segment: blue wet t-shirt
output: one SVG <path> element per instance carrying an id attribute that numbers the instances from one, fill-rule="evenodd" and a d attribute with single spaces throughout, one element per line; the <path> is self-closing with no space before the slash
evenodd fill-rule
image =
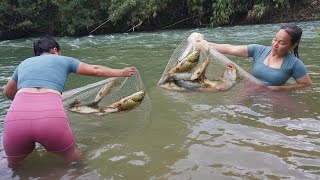
<path id="1" fill-rule="evenodd" d="M 69 73 L 75 73 L 80 63 L 80 61 L 74 58 L 60 55 L 52 54 L 44 54 L 42 55 L 33 57 L 26 59 L 18 65 L 13 74 L 12 79 L 17 83 L 18 89 L 25 88 L 30 88 L 35 87 L 46 88 L 56 90 L 62 93 L 64 88 L 65 81 Z"/>
<path id="2" fill-rule="evenodd" d="M 277 69 L 269 67 L 263 63 L 267 56 L 270 52 L 271 51 L 271 47 L 270 46 L 266 46 L 254 44 L 250 44 L 249 46 L 248 44 L 248 55 L 253 58 L 252 71 L 252 75 L 263 82 L 264 84 L 277 86 L 285 84 L 290 77 L 293 77 L 294 79 L 298 79 L 306 75 L 307 71 L 305 66 L 302 61 L 293 55 L 289 53 L 286 54 L 280 69 Z"/>

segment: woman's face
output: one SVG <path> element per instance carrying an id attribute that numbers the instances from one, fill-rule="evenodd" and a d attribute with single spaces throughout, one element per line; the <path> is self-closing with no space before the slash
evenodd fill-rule
<path id="1" fill-rule="evenodd" d="M 298 44 L 294 43 L 296 44 L 292 44 L 291 40 L 291 36 L 285 31 L 286 30 L 280 29 L 275 35 L 273 39 L 272 40 L 272 52 L 274 55 L 278 55 L 283 56 Z"/>

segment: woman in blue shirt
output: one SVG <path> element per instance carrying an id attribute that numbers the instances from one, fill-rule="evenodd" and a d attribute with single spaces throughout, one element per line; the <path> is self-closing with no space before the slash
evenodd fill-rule
<path id="1" fill-rule="evenodd" d="M 280 28 L 276 33 L 272 40 L 271 46 L 266 46 L 254 44 L 246 45 L 238 45 L 222 44 L 210 43 L 205 41 L 201 44 L 205 49 L 213 48 L 220 52 L 220 53 L 243 57 L 253 57 L 252 75 L 264 83 L 269 89 L 276 90 L 282 90 L 303 88 L 311 86 L 312 82 L 308 74 L 305 66 L 299 58 L 298 49 L 299 44 L 302 34 L 301 28 L 295 25 L 291 24 L 287 24 Z M 294 78 L 297 84 L 285 84 L 290 77 Z M 289 53 L 293 50 L 293 54 Z"/>
<path id="2" fill-rule="evenodd" d="M 6 152 L 9 167 L 14 167 L 34 150 L 36 141 L 40 144 L 48 151 L 59 155 L 69 162 L 80 160 L 80 152 L 76 149 L 73 137 L 62 102 L 61 94 L 64 89 L 64 83 L 69 73 L 74 73 L 84 75 L 102 77 L 129 77 L 136 72 L 136 68 L 132 67 L 128 67 L 123 69 L 114 69 L 103 66 L 87 64 L 71 57 L 63 56 L 58 43 L 53 38 L 44 38 L 34 42 L 34 50 L 35 56 L 27 59 L 20 63 L 14 72 L 12 77 L 8 82 L 3 91 L 4 95 L 9 98 L 12 102 L 4 121 L 3 140 L 4 151 Z"/>

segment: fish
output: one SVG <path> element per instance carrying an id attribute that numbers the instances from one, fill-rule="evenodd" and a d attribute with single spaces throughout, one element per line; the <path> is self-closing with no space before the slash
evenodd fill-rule
<path id="1" fill-rule="evenodd" d="M 171 76 L 173 79 L 189 80 L 191 80 L 192 74 L 193 73 L 176 73 Z"/>
<path id="2" fill-rule="evenodd" d="M 102 102 L 101 101 L 111 90 L 118 82 L 117 78 L 115 78 L 105 84 L 99 91 L 96 96 L 93 102 L 89 104 L 88 105 L 88 106 L 93 107 L 97 107 L 98 103 Z"/>
<path id="3" fill-rule="evenodd" d="M 84 114 L 88 114 L 105 115 L 116 112 L 124 111 L 128 111 L 133 109 L 139 105 L 142 101 L 145 95 L 145 91 L 139 91 L 118 101 L 113 103 L 110 105 L 106 107 L 92 107 L 85 105 L 80 105 L 80 101 L 77 100 L 70 104 L 70 107 L 67 109 L 71 111 Z"/>
<path id="4" fill-rule="evenodd" d="M 100 113 L 104 113 L 106 109 L 104 108 L 95 108 L 87 106 L 83 106 L 85 105 L 81 106 L 75 106 L 68 109 L 69 110 L 73 112 L 76 112 L 84 114 L 91 114 Z"/>
<path id="5" fill-rule="evenodd" d="M 164 76 L 159 80 L 158 85 L 164 84 L 164 83 L 169 81 L 175 73 L 180 73 L 188 71 L 194 67 L 195 67 L 198 62 L 200 55 L 200 50 L 196 49 L 195 50 L 191 52 L 188 56 L 177 63 L 175 67 L 172 68 L 164 74 Z"/>
<path id="6" fill-rule="evenodd" d="M 225 70 L 223 78 L 221 79 L 221 83 L 219 83 L 216 87 L 218 90 L 223 91 L 230 89 L 234 84 L 235 84 L 237 76 L 237 71 L 234 65 L 232 64 L 227 64 L 225 68 Z"/>
<path id="7" fill-rule="evenodd" d="M 225 71 L 223 76 L 220 80 L 216 81 L 212 81 L 206 78 L 193 80 L 173 79 L 173 81 L 177 86 L 185 89 L 191 91 L 210 92 L 212 92 L 225 91 L 229 89 L 235 84 L 237 76 L 237 72 L 236 69 L 233 64 L 227 64 L 225 68 Z"/>
<path id="8" fill-rule="evenodd" d="M 163 88 L 165 88 L 170 90 L 181 91 L 188 91 L 188 90 L 184 88 L 179 86 L 172 81 L 165 83 L 160 86 Z"/>
<path id="9" fill-rule="evenodd" d="M 185 61 L 196 62 L 200 55 L 200 49 L 193 49 L 192 52 L 187 54 L 187 56 L 181 59 L 179 59 L 177 60 L 177 64 L 182 63 Z M 191 51 L 190 49 L 189 52 Z"/>
<path id="10" fill-rule="evenodd" d="M 75 100 L 71 103 L 70 104 L 68 110 L 73 111 L 71 112 L 76 112 L 86 114 L 100 113 L 105 111 L 105 109 L 104 108 L 100 108 L 96 107 L 96 108 L 85 105 L 81 105 L 81 102 L 79 100 Z"/>
<path id="11" fill-rule="evenodd" d="M 116 112 L 120 111 L 118 109 L 110 108 L 98 108 L 82 105 L 83 106 L 78 106 L 70 107 L 68 110 L 70 111 L 79 113 L 84 114 L 92 114 L 101 115 L 99 116 L 104 115 L 105 115 Z"/>
<path id="12" fill-rule="evenodd" d="M 185 50 L 178 59 L 178 63 L 179 62 L 185 59 L 186 59 L 186 58 L 190 53 L 193 49 L 193 45 L 190 43 L 189 43 Z"/>
<path id="13" fill-rule="evenodd" d="M 205 87 L 204 86 L 204 84 L 199 83 L 195 81 L 190 81 L 178 79 L 174 79 L 173 82 L 177 85 L 188 90 L 195 90 L 201 88 Z"/>
<path id="14" fill-rule="evenodd" d="M 227 64 L 225 68 L 225 71 L 223 77 L 218 81 L 212 81 L 206 78 L 202 80 L 202 84 L 203 83 L 207 85 L 208 86 L 203 88 L 199 88 L 196 90 L 208 92 L 209 91 L 214 92 L 221 91 L 225 91 L 231 88 L 236 82 L 237 75 L 237 71 L 234 65 L 232 64 Z"/>
<path id="15" fill-rule="evenodd" d="M 142 90 L 137 92 L 131 95 L 119 100 L 119 101 L 113 103 L 106 108 L 118 109 L 116 110 L 120 111 L 127 111 L 133 109 L 139 105 L 142 101 L 143 100 L 145 95 L 145 91 Z"/>
<path id="16" fill-rule="evenodd" d="M 181 91 L 186 91 L 188 90 L 184 88 L 179 86 L 172 81 L 168 82 L 167 82 L 160 85 L 160 87 L 165 88 L 170 90 Z"/>
<path id="17" fill-rule="evenodd" d="M 224 77 L 222 78 L 230 80 L 235 81 L 237 77 L 237 71 L 234 65 L 232 64 L 227 64 L 225 68 Z"/>
<path id="18" fill-rule="evenodd" d="M 199 60 L 200 55 L 200 51 L 198 48 L 191 53 L 184 59 L 177 63 L 177 65 L 169 70 L 168 73 L 168 74 L 172 74 L 181 72 L 185 72 L 188 71 L 194 67 L 195 67 Z"/>
<path id="19" fill-rule="evenodd" d="M 195 80 L 201 78 L 203 78 L 205 73 L 206 69 L 207 68 L 210 61 L 210 56 L 208 55 L 204 61 L 199 68 L 198 68 L 193 72 L 191 77 L 190 80 Z"/>

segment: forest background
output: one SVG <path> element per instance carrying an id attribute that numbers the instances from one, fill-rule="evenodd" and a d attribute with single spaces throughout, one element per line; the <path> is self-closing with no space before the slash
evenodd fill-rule
<path id="1" fill-rule="evenodd" d="M 165 0 L 0 0 L 0 40 L 16 39 L 21 38 L 43 36 L 47 35 L 52 36 L 85 36 L 91 34 L 97 34 L 120 33 L 142 31 L 149 31 L 169 29 L 204 27 L 230 26 L 237 25 L 288 22 L 294 22 L 320 20 L 320 0 L 181 0 L 177 1 Z M 315 27 L 318 32 L 320 27 Z"/>

